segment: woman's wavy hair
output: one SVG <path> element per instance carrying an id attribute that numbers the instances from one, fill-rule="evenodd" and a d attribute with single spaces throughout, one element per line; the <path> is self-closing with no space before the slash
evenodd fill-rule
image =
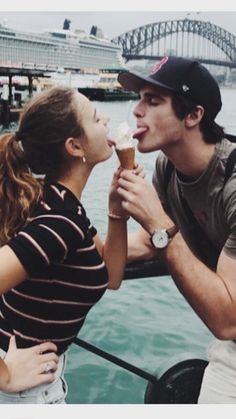
<path id="1" fill-rule="evenodd" d="M 72 137 L 78 138 L 84 134 L 80 125 L 78 112 L 75 106 L 75 90 L 64 86 L 58 86 L 50 89 L 33 97 L 25 106 L 20 116 L 18 131 L 14 133 L 9 133 L 0 137 L 0 217 L 1 221 L 0 228 L 0 245 L 4 245 L 21 227 L 25 225 L 42 198 L 42 180 L 34 174 L 45 175 L 47 179 L 57 180 L 69 168 L 65 153 L 64 144 L 67 138 Z"/>
<path id="2" fill-rule="evenodd" d="M 225 136 L 224 128 L 219 125 L 209 117 L 209 115 L 205 112 L 201 121 L 200 122 L 199 127 L 203 135 L 204 141 L 208 143 L 214 144 L 222 140 Z M 175 113 L 178 118 L 182 120 L 191 112 L 196 108 L 196 103 L 194 103 L 180 94 L 177 93 L 172 95 L 172 105 Z"/>

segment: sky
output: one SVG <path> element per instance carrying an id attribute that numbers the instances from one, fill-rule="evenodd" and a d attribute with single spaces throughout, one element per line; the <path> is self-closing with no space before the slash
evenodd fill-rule
<path id="1" fill-rule="evenodd" d="M 76 7 L 75 1 L 67 0 L 48 1 L 42 0 L 34 4 L 23 0 L 16 2 L 8 0 L 4 7 L 0 4 L 0 23 L 5 23 L 14 29 L 38 32 L 53 28 L 57 29 L 61 29 L 65 18 L 71 19 L 71 29 L 82 29 L 89 33 L 93 24 L 101 28 L 106 38 L 110 39 L 137 27 L 150 23 L 168 20 L 189 18 L 209 21 L 231 32 L 236 36 L 236 7 L 233 7 L 228 0 L 224 0 L 221 5 L 214 9 L 212 3 L 207 0 L 197 2 L 198 11 L 196 11 L 196 3 L 193 8 L 190 1 L 186 2 L 180 0 L 174 4 L 168 0 L 165 0 L 165 8 L 156 5 L 157 1 L 145 0 L 145 11 L 136 5 L 134 10 L 134 0 L 132 2 L 119 0 L 119 5 L 114 11 L 111 6 L 111 2 L 99 1 L 99 8 L 95 1 L 87 0 L 85 9 L 80 5 Z"/>

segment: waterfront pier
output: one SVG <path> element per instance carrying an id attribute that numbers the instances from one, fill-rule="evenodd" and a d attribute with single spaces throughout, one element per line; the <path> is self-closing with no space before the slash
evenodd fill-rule
<path id="1" fill-rule="evenodd" d="M 7 77 L 9 81 L 2 83 L 2 91 L 0 99 L 0 124 L 5 128 L 9 126 L 10 122 L 18 120 L 20 109 L 21 111 L 21 95 L 18 93 L 14 99 L 17 99 L 18 104 L 17 108 L 13 106 L 13 85 L 12 80 L 14 76 L 28 77 L 28 87 L 26 87 L 28 90 L 28 96 L 31 97 L 33 93 L 33 78 L 39 78 L 48 77 L 45 73 L 45 71 L 34 69 L 30 69 L 4 66 L 0 66 L 0 77 Z"/>

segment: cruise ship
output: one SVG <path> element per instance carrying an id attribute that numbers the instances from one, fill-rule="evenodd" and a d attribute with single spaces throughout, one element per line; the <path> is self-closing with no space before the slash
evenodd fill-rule
<path id="1" fill-rule="evenodd" d="M 6 66 L 14 68 L 34 68 L 47 71 L 72 71 L 84 74 L 89 74 L 104 71 L 112 71 L 116 72 L 125 68 L 125 64 L 122 57 L 120 47 L 102 37 L 102 31 L 93 25 L 89 35 L 79 29 L 71 31 L 70 26 L 70 21 L 66 18 L 62 30 L 50 30 L 40 33 L 25 32 L 9 28 L 4 25 L 0 25 L 0 66 Z"/>

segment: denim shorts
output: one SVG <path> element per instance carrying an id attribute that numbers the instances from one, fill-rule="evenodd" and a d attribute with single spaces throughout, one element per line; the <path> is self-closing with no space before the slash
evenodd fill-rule
<path id="1" fill-rule="evenodd" d="M 236 404 L 236 343 L 233 341 L 222 341 L 215 339 L 208 349 L 208 353 L 209 363 L 205 370 L 202 383 L 198 404 Z"/>
<path id="2" fill-rule="evenodd" d="M 65 401 L 68 389 L 67 384 L 64 378 L 64 374 L 66 366 L 66 360 L 67 356 L 66 353 L 59 357 L 58 369 L 55 373 L 55 378 L 53 382 L 49 384 L 43 384 L 28 390 L 23 391 L 15 393 L 9 393 L 0 391 L 0 404 L 62 404 L 67 402 Z M 3 357 L 6 353 L 0 349 L 0 356 Z"/>

